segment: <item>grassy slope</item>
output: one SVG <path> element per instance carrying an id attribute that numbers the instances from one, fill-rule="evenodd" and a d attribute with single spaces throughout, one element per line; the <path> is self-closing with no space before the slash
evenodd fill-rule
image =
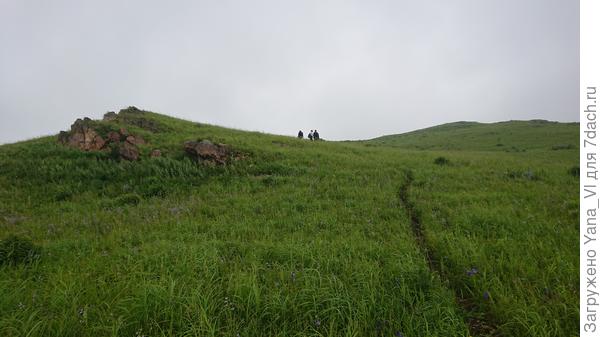
<path id="1" fill-rule="evenodd" d="M 367 142 L 371 145 L 381 145 L 397 147 L 408 149 L 429 150 L 460 150 L 516 152 L 535 149 L 544 150 L 549 150 L 553 148 L 559 149 L 567 147 L 577 148 L 579 143 L 578 138 L 579 123 L 560 123 L 541 120 L 534 120 L 530 121 L 514 121 L 494 123 L 459 122 L 446 124 L 398 135 L 392 135 L 376 138 Z"/>
<path id="2" fill-rule="evenodd" d="M 74 336 L 79 335 L 135 335 L 260 336 L 271 335 L 390 336 L 399 331 L 406 336 L 467 336 L 464 310 L 456 301 L 455 292 L 463 292 L 477 307 L 475 313 L 491 312 L 507 336 L 568 336 L 577 334 L 577 243 L 577 180 L 566 171 L 578 162 L 577 150 L 549 151 L 547 144 L 569 143 L 578 134 L 567 132 L 535 149 L 516 153 L 409 151 L 386 146 L 302 141 L 293 138 L 245 132 L 192 123 L 155 114 L 144 115 L 165 127 L 162 133 L 151 133 L 128 125 L 129 130 L 142 134 L 153 144 L 144 148 L 145 159 L 135 163 L 110 161 L 105 154 L 82 153 L 60 146 L 50 137 L 0 147 L 0 233 L 27 236 L 43 247 L 42 259 L 29 266 L 0 266 L 0 335 Z M 206 138 L 232 145 L 249 157 L 224 168 L 199 166 L 184 157 L 181 145 L 184 140 Z M 441 278 L 429 269 L 397 195 L 410 170 L 415 178 L 409 193 L 420 213 L 428 246 L 442 259 Z M 432 162 L 440 154 L 450 159 L 450 165 L 440 167 Z M 164 158 L 146 158 L 151 148 L 161 148 Z M 476 265 L 480 272 L 467 278 L 464 271 Z M 484 291 L 491 293 L 490 300 L 481 299 Z"/>
<path id="3" fill-rule="evenodd" d="M 498 154 L 444 153 L 452 164 L 431 170 L 421 168 L 415 171 L 416 183 L 411 195 L 422 215 L 427 241 L 437 257 L 453 288 L 475 300 L 484 310 L 493 314 L 509 336 L 573 336 L 577 334 L 578 308 L 578 208 L 577 179 L 567 174 L 569 165 L 578 163 L 577 150 L 567 153 L 558 151 L 534 153 L 530 151 L 516 155 Z M 464 272 L 474 266 L 480 272 L 471 278 Z M 492 301 L 482 299 L 487 291 Z M 534 178 L 527 178 L 530 172 Z"/>
<path id="4" fill-rule="evenodd" d="M 533 336 L 577 336 L 578 304 L 578 219 L 578 179 L 567 174 L 572 167 L 578 166 L 578 124 L 537 121 L 513 121 L 490 124 L 458 122 L 396 136 L 386 136 L 366 142 L 366 146 L 382 146 L 408 149 L 412 148 L 433 149 L 429 151 L 415 152 L 449 159 L 450 164 L 431 168 L 421 163 L 412 164 L 416 178 L 410 196 L 421 214 L 426 240 L 451 287 L 475 301 L 480 308 L 495 318 L 506 335 Z M 480 271 L 474 276 L 468 276 L 466 271 L 474 267 Z M 487 291 L 491 300 L 482 299 Z"/>
<path id="5" fill-rule="evenodd" d="M 26 218 L 16 225 L 5 221 L 0 231 L 29 236 L 44 247 L 44 255 L 37 265 L 26 267 L 3 267 L 0 271 L 0 325 L 3 335 L 137 335 L 204 335 L 233 336 L 298 335 L 370 335 L 381 329 L 387 335 L 400 331 L 415 336 L 466 335 L 466 329 L 449 290 L 429 273 L 424 259 L 417 250 L 406 218 L 396 201 L 396 186 L 402 181 L 402 171 L 387 160 L 378 160 L 379 153 L 328 143 L 308 143 L 289 138 L 198 125 L 157 115 L 146 116 L 167 125 L 172 132 L 143 135 L 165 153 L 165 158 L 118 164 L 93 153 L 82 153 L 57 145 L 52 137 L 2 147 L 0 153 L 1 215 Z M 181 144 L 185 139 L 208 138 L 226 143 L 248 154 L 248 159 L 224 168 L 205 168 L 183 158 Z M 144 199 L 138 206 L 118 203 L 133 192 Z"/>

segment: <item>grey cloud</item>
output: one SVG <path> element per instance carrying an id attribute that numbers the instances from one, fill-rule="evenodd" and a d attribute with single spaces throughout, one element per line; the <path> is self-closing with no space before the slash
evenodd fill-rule
<path id="1" fill-rule="evenodd" d="M 579 47 L 579 2 L 569 0 L 489 1 L 189 1 L 4 1 L 0 3 L 0 144 L 65 130 L 74 119 L 83 115 L 99 119 L 104 112 L 131 105 L 192 120 L 250 130 L 293 135 L 299 130 L 318 129 L 326 139 L 364 139 L 459 120 L 490 121 L 541 118 L 564 121 L 578 121 Z"/>

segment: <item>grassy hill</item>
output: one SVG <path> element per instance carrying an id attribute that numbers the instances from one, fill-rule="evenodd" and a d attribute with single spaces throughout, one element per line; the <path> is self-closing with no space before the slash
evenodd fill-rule
<path id="1" fill-rule="evenodd" d="M 577 149 L 579 143 L 578 132 L 580 123 L 561 123 L 542 120 L 533 120 L 529 121 L 513 121 L 493 123 L 461 122 L 451 123 L 397 135 L 384 136 L 367 141 L 368 144 L 398 147 L 407 149 L 430 150 L 459 150 L 516 152 L 530 150 L 556 150 Z"/>
<path id="2" fill-rule="evenodd" d="M 528 151 L 506 152 L 497 150 L 495 137 L 482 136 L 480 148 L 470 140 L 454 152 L 446 150 L 440 140 L 462 138 L 467 129 L 508 134 L 502 124 L 460 127 L 444 126 L 397 137 L 388 136 L 365 143 L 317 142 L 193 123 L 149 112 L 121 112 L 121 120 L 93 122 L 100 133 L 123 128 L 145 139 L 138 161 L 117 160 L 113 151 L 83 151 L 60 144 L 54 136 L 0 146 L 0 336 L 506 336 L 578 336 L 578 153 L 577 149 L 551 150 L 555 144 L 577 144 L 577 126 L 549 123 L 536 126 L 519 125 L 502 143 Z M 204 139 L 227 144 L 240 156 L 224 165 L 201 165 L 184 153 L 183 142 Z M 420 136 L 425 140 L 421 146 L 432 150 L 412 150 Z M 160 149 L 161 157 L 149 157 L 153 149 Z M 24 259 L 14 259 L 16 252 L 24 252 Z"/>

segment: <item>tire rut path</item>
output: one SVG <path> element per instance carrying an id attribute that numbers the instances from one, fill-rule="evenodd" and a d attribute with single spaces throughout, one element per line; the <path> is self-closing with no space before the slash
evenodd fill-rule
<path id="1" fill-rule="evenodd" d="M 407 171 L 405 181 L 399 188 L 398 195 L 402 208 L 404 208 L 410 220 L 411 228 L 419 249 L 426 259 L 429 267 L 432 273 L 437 274 L 442 281 L 449 284 L 454 293 L 459 307 L 463 310 L 466 323 L 471 337 L 502 337 L 498 330 L 498 326 L 495 320 L 489 312 L 482 312 L 474 301 L 463 294 L 460 290 L 443 271 L 434 250 L 431 249 L 427 242 L 422 223 L 420 213 L 414 203 L 410 198 L 410 192 L 414 179 L 411 171 Z"/>

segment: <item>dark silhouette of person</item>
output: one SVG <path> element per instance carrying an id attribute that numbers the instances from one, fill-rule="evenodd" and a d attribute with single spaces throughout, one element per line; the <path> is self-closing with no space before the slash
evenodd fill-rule
<path id="1" fill-rule="evenodd" d="M 312 142 L 313 138 L 313 130 L 310 130 L 310 133 L 308 135 L 309 140 L 311 140 Z"/>
<path id="2" fill-rule="evenodd" d="M 313 133 L 313 137 L 315 141 L 320 139 L 320 136 L 317 130 L 315 129 Z"/>
<path id="3" fill-rule="evenodd" d="M 302 130 L 299 130 L 297 138 L 298 137 L 299 139 L 303 139 L 303 135 L 304 137 Z"/>

